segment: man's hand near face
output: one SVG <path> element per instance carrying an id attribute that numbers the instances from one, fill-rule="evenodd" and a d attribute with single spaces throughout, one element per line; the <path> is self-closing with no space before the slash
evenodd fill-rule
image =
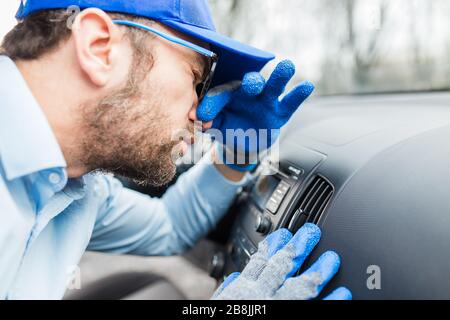
<path id="1" fill-rule="evenodd" d="M 286 60 L 279 63 L 267 82 L 259 73 L 248 73 L 242 81 L 228 84 L 211 90 L 201 102 L 197 110 L 197 117 L 203 121 L 213 121 L 212 126 L 214 130 L 210 130 L 213 136 L 218 132 L 222 146 L 216 149 L 216 166 L 224 175 L 234 181 L 243 177 L 244 173 L 254 169 L 259 159 L 258 154 L 268 149 L 275 143 L 279 136 L 279 130 L 284 126 L 299 107 L 310 95 L 315 87 L 308 81 L 302 83 L 296 87 L 280 101 L 280 96 L 284 93 L 286 86 L 295 73 L 295 68 L 291 61 Z M 239 136 L 236 143 L 230 139 L 229 132 L 237 132 L 241 130 L 246 133 L 254 130 L 254 141 L 245 141 L 246 136 Z M 240 159 L 245 161 L 238 163 Z"/>

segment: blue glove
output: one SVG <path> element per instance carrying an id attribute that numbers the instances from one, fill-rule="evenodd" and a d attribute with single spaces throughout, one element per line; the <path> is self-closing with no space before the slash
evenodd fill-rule
<path id="1" fill-rule="evenodd" d="M 295 88 L 280 101 L 279 97 L 284 93 L 286 86 L 295 73 L 295 67 L 291 61 L 286 60 L 279 63 L 267 82 L 259 73 L 248 73 L 241 82 L 235 82 L 214 88 L 204 97 L 197 110 L 197 116 L 200 121 L 207 122 L 213 121 L 213 128 L 220 132 L 221 136 L 220 142 L 224 145 L 226 150 L 234 155 L 239 154 L 244 155 L 246 163 L 239 163 L 227 161 L 225 163 L 234 169 L 241 171 L 251 171 L 257 164 L 257 154 L 271 147 L 279 135 L 279 129 L 285 125 L 297 109 L 310 95 L 314 89 L 313 83 L 306 81 Z M 240 129 L 246 131 L 252 128 L 256 138 L 252 140 L 236 138 L 232 134 Z"/>
<path id="2" fill-rule="evenodd" d="M 286 229 L 281 229 L 271 234 L 259 244 L 258 251 L 254 254 L 241 274 L 233 273 L 228 277 L 214 294 L 213 299 L 230 300 L 261 300 L 266 299 L 289 300 L 304 300 L 316 298 L 324 287 L 336 274 L 340 265 L 340 258 L 335 252 L 327 251 L 307 270 L 297 277 L 293 277 L 319 241 L 321 234 L 320 230 L 316 225 L 307 223 L 294 236 Z M 347 288 L 340 287 L 327 296 L 325 300 L 352 300 L 352 294 Z"/>

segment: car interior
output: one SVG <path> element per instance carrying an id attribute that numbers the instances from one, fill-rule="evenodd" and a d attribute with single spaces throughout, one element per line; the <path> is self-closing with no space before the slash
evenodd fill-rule
<path id="1" fill-rule="evenodd" d="M 108 265 L 117 266 L 107 277 L 95 276 L 79 290 L 69 290 L 67 299 L 111 298 L 116 299 L 140 298 L 169 299 L 208 298 L 226 275 L 243 269 L 260 242 L 268 233 L 284 227 L 295 233 L 306 221 L 318 224 L 322 230 L 322 239 L 303 268 L 327 249 L 337 250 L 342 258 L 341 270 L 321 295 L 326 295 L 330 289 L 344 284 L 352 291 L 354 299 L 437 299 L 450 298 L 450 281 L 443 276 L 450 267 L 450 218 L 447 192 L 450 188 L 450 94 L 445 92 L 426 93 L 348 96 L 316 98 L 307 103 L 290 121 L 280 140 L 278 154 L 273 153 L 253 172 L 253 182 L 240 192 L 228 213 L 215 229 L 193 249 L 182 257 L 160 258 L 116 257 L 88 253 L 82 263 L 82 269 L 104 275 Z M 373 270 L 380 270 L 380 284 L 370 286 Z M 154 265 L 159 265 L 160 273 L 149 273 Z M 143 265 L 131 273 L 129 265 Z M 147 190 L 154 195 L 163 190 Z"/>
<path id="2" fill-rule="evenodd" d="M 229 210 L 215 228 L 186 253 L 171 257 L 147 257 L 86 252 L 74 273 L 73 282 L 68 284 L 64 300 L 207 300 L 230 273 L 242 271 L 267 235 L 283 227 L 294 233 L 306 223 L 318 224 L 322 232 L 321 240 L 298 272 L 302 273 L 326 250 L 335 250 L 341 258 L 340 270 L 317 298 L 323 298 L 340 285 L 347 287 L 355 300 L 450 299 L 450 248 L 450 0 L 319 0 L 309 1 L 287 0 L 208 0 L 218 31 L 237 40 L 276 54 L 277 60 L 267 65 L 261 74 L 268 76 L 276 63 L 285 58 L 291 59 L 298 70 L 286 90 L 305 80 L 311 80 L 316 86 L 315 92 L 301 107 L 282 130 L 279 141 L 251 174 L 251 180 L 237 195 Z M 15 23 L 17 3 L 6 1 L 0 7 L 0 40 Z M 154 197 L 161 197 L 170 185 L 158 188 L 140 186 L 119 176 L 124 186 Z M 179 165 L 177 177 L 190 169 L 190 165 Z"/>
<path id="3" fill-rule="evenodd" d="M 235 39 L 275 53 L 278 61 L 283 58 L 290 58 L 298 69 L 287 89 L 304 80 L 311 80 L 317 86 L 313 96 L 305 102 L 283 130 L 277 148 L 271 151 L 252 174 L 251 182 L 239 192 L 228 212 L 216 227 L 184 255 L 172 257 L 140 257 L 87 252 L 74 273 L 74 282 L 69 284 L 65 300 L 103 299 L 153 299 L 194 300 L 209 299 L 226 276 L 245 267 L 260 241 L 277 229 L 286 228 L 294 232 L 307 222 L 317 223 L 322 231 L 321 241 L 299 272 L 303 271 L 326 250 L 335 250 L 341 256 L 341 269 L 318 297 L 326 296 L 332 289 L 342 285 L 350 289 L 354 299 L 450 299 L 450 280 L 444 276 L 450 268 L 450 196 L 450 39 L 449 25 L 450 5 L 449 1 L 407 0 L 319 0 L 311 1 L 283 0 L 283 7 L 271 0 L 209 0 L 218 30 Z M 142 187 L 122 178 L 123 185 L 154 197 L 160 197 L 169 186 L 162 188 Z M 4 35 L 14 24 L 15 3 L 4 2 L 2 9 L 11 20 L 0 24 L 0 35 Z M 274 65 L 270 64 L 261 72 L 268 77 Z M 178 177 L 190 167 L 178 166 Z"/>

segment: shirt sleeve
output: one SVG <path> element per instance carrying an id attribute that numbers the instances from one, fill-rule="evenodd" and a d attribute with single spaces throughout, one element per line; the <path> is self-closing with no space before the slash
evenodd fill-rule
<path id="1" fill-rule="evenodd" d="M 120 181 L 110 176 L 100 176 L 102 186 L 106 191 L 107 196 L 99 211 L 88 250 L 118 253 L 127 253 L 141 255 L 172 255 L 181 253 L 191 247 L 211 230 L 226 212 L 234 199 L 239 189 L 249 181 L 248 176 L 238 183 L 234 183 L 226 179 L 215 167 L 211 161 L 210 151 L 200 162 L 187 172 L 181 175 L 175 185 L 169 188 L 161 199 L 152 198 L 148 196 L 123 187 Z"/>

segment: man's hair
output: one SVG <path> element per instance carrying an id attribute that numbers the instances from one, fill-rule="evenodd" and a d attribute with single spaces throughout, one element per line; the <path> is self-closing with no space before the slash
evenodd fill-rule
<path id="1" fill-rule="evenodd" d="M 9 57 L 13 60 L 30 60 L 37 59 L 46 54 L 58 49 L 61 44 L 68 40 L 71 34 L 70 23 L 70 19 L 74 19 L 74 12 L 69 10 L 47 10 L 31 14 L 22 20 L 6 35 L 0 48 L 0 53 Z M 135 50 L 137 55 L 146 51 L 145 46 L 145 40 L 150 35 L 136 28 L 126 28 L 126 34 Z M 118 13 L 109 13 L 111 18 L 129 20 L 146 24 L 153 23 L 151 20 L 130 15 Z"/>

